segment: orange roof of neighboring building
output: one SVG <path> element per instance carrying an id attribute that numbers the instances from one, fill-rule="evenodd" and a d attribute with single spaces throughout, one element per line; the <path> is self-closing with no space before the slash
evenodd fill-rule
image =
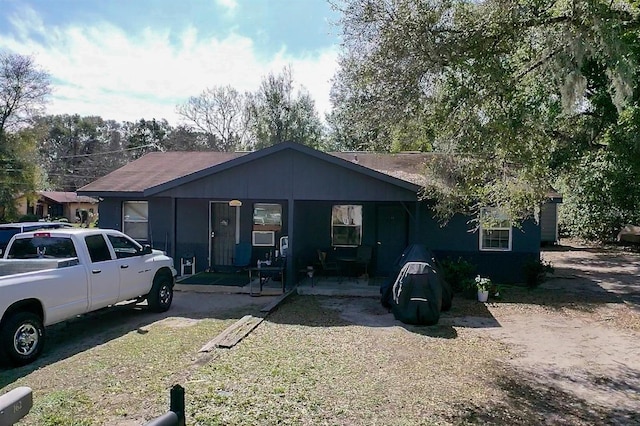
<path id="1" fill-rule="evenodd" d="M 38 191 L 38 194 L 45 198 L 57 203 L 63 204 L 66 203 L 96 203 L 99 201 L 96 199 L 91 197 L 79 195 L 75 192 L 48 191 Z"/>

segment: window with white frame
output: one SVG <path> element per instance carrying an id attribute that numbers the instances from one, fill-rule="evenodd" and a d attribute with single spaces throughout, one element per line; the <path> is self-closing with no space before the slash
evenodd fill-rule
<path id="1" fill-rule="evenodd" d="M 148 202 L 144 201 L 125 201 L 123 204 L 123 232 L 132 238 L 137 241 L 147 241 L 148 237 Z"/>
<path id="2" fill-rule="evenodd" d="M 510 251 L 512 243 L 512 228 L 511 223 L 507 215 L 497 208 L 489 208 L 488 207 L 480 209 L 480 250 L 487 251 Z"/>
<path id="3" fill-rule="evenodd" d="M 331 221 L 332 243 L 333 246 L 351 247 L 356 247 L 360 245 L 362 240 L 362 205 L 334 205 L 332 209 L 332 223 Z"/>

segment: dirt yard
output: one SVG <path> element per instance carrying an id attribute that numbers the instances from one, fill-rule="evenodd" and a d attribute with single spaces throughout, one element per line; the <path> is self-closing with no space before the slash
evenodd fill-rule
<path id="1" fill-rule="evenodd" d="M 563 246 L 544 250 L 543 259 L 552 263 L 554 271 L 540 288 L 532 292 L 522 289 L 508 289 L 503 301 L 486 304 L 488 314 L 480 311 L 478 316 L 459 316 L 455 308 L 441 317 L 439 324 L 465 328 L 480 336 L 487 336 L 507 344 L 510 349 L 508 359 L 500 359 L 519 371 L 526 371 L 537 383 L 576 400 L 592 402 L 602 407 L 608 407 L 613 414 L 606 421 L 617 424 L 640 424 L 640 409 L 640 254 L 616 249 L 593 248 L 574 243 L 574 246 Z M 326 306 L 340 311 L 342 319 L 365 326 L 392 327 L 398 324 L 393 317 L 375 303 L 365 304 L 354 299 L 326 300 Z"/>

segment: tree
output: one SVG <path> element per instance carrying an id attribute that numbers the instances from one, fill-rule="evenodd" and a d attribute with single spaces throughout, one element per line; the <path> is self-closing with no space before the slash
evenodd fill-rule
<path id="1" fill-rule="evenodd" d="M 49 74 L 38 68 L 30 57 L 0 52 L 0 139 L 9 129 L 15 129 L 40 110 L 50 92 Z"/>
<path id="2" fill-rule="evenodd" d="M 230 86 L 208 88 L 196 97 L 190 97 L 186 103 L 177 107 L 177 112 L 197 129 L 210 136 L 209 140 L 211 149 L 219 151 L 231 151 L 242 149 L 247 142 L 246 138 L 249 130 L 249 115 L 247 109 L 246 96 Z"/>
<path id="3" fill-rule="evenodd" d="M 322 142 L 322 125 L 316 111 L 314 102 L 310 95 L 304 89 L 295 96 L 292 73 L 290 68 L 284 68 L 281 74 L 277 75 L 271 73 L 263 79 L 257 93 L 250 95 L 249 104 L 254 142 L 253 148 L 258 149 L 288 141 L 293 141 L 317 148 Z"/>
<path id="4" fill-rule="evenodd" d="M 531 215 L 544 198 L 550 182 L 561 174 L 570 172 L 586 153 L 599 149 L 603 136 L 631 99 L 637 57 L 632 54 L 635 38 L 628 36 L 638 30 L 637 5 L 628 2 L 577 0 L 572 2 L 519 0 L 472 2 L 460 1 L 399 0 L 391 2 L 348 0 L 341 4 L 344 48 L 335 99 L 339 111 L 348 111 L 347 118 L 368 117 L 361 128 L 374 130 L 390 141 L 399 128 L 418 130 L 425 140 L 419 144 L 437 151 L 427 172 L 431 183 L 424 195 L 436 201 L 436 210 L 444 220 L 457 212 L 476 213 L 481 204 L 501 206 L 517 222 Z M 360 144 L 369 142 L 360 136 Z"/>
<path id="5" fill-rule="evenodd" d="M 43 167 L 47 172 L 49 179 L 49 186 L 56 190 L 67 191 L 73 191 L 104 175 L 125 163 L 127 159 L 120 143 L 119 127 L 112 121 L 106 123 L 101 117 L 72 115 L 65 115 L 41 116 L 35 120 L 35 126 L 41 135 L 38 144 Z M 119 153 L 121 157 L 121 161 L 112 161 Z"/>
<path id="6" fill-rule="evenodd" d="M 148 153 L 156 151 L 199 150 L 208 149 L 208 135 L 182 126 L 177 128 L 170 126 L 166 120 L 148 120 L 142 119 L 135 122 L 117 122 L 113 120 L 104 120 L 100 117 L 72 115 L 46 115 L 34 119 L 34 125 L 29 128 L 37 138 L 41 163 L 49 178 L 48 187 L 55 190 L 73 191 Z"/>
<path id="7" fill-rule="evenodd" d="M 17 213 L 15 205 L 15 198 L 20 195 L 32 195 L 41 182 L 41 172 L 37 166 L 38 162 L 36 158 L 36 137 L 34 132 L 24 128 L 29 119 L 43 106 L 47 96 L 50 92 L 49 75 L 38 68 L 30 57 L 0 52 L 0 203 L 4 207 L 3 220 L 13 220 L 17 218 Z"/>
<path id="8" fill-rule="evenodd" d="M 170 132 L 164 142 L 165 147 L 169 151 L 200 151 L 209 150 L 209 142 L 213 137 L 213 136 L 192 128 L 191 126 L 179 125 Z"/>
<path id="9" fill-rule="evenodd" d="M 136 159 L 141 157 L 148 152 L 159 151 L 165 151 L 164 143 L 172 128 L 165 119 L 159 120 L 154 119 L 150 120 L 141 119 L 134 123 L 127 122 L 124 126 L 127 140 L 127 150 L 129 150 L 131 158 Z"/>
<path id="10" fill-rule="evenodd" d="M 1 219 L 5 221 L 14 221 L 20 218 L 16 206 L 15 201 L 18 196 L 24 196 L 32 203 L 36 198 L 36 191 L 46 185 L 46 179 L 39 165 L 36 147 L 38 134 L 33 128 L 23 128 L 11 133 L 3 134 L 3 149 L 0 155 L 0 204 L 3 208 L 1 212 Z"/>

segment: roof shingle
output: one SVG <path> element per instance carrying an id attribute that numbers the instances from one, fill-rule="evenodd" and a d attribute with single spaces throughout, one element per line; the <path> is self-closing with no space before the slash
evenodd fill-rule
<path id="1" fill-rule="evenodd" d="M 182 152 L 152 152 L 110 173 L 83 187 L 78 191 L 89 192 L 141 192 L 148 188 L 156 186 L 230 160 L 239 157 L 247 153 L 212 152 L 208 151 L 200 152 L 180 151 Z"/>

